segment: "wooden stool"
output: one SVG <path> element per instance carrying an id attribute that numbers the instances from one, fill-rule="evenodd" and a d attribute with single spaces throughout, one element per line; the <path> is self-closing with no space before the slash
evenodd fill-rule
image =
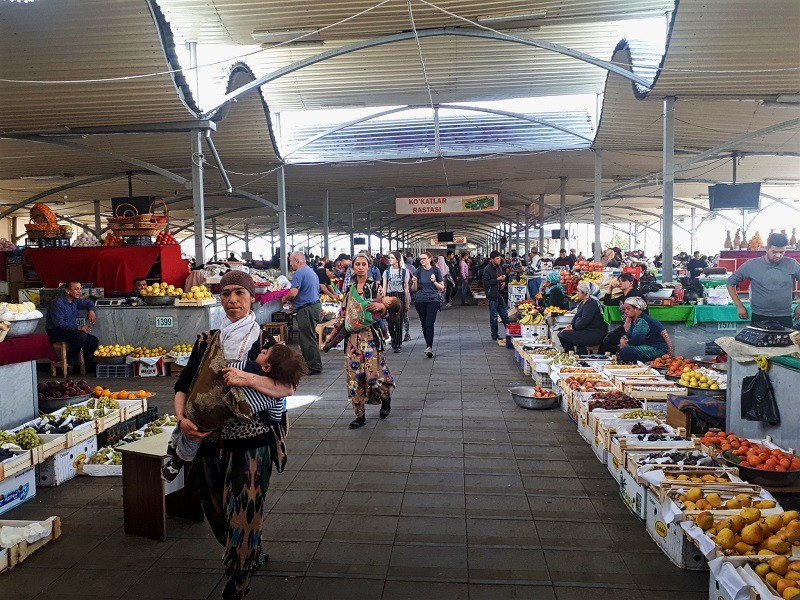
<path id="1" fill-rule="evenodd" d="M 323 348 L 325 339 L 331 330 L 335 328 L 338 323 L 335 319 L 330 321 L 321 322 L 315 327 L 318 338 L 318 346 L 321 350 Z"/>
<path id="2" fill-rule="evenodd" d="M 270 322 L 262 324 L 262 330 L 267 333 L 280 336 L 280 340 L 284 342 L 288 341 L 288 337 L 289 329 L 287 322 Z"/>
<path id="3" fill-rule="evenodd" d="M 67 356 L 68 344 L 65 342 L 56 342 L 52 344 L 55 352 L 60 358 L 60 362 L 51 361 L 50 368 L 51 376 L 55 377 L 58 366 L 60 366 L 62 370 L 64 379 L 67 378 L 69 366 L 67 360 Z M 85 376 L 86 372 L 83 351 L 81 348 L 80 355 L 80 374 Z"/>

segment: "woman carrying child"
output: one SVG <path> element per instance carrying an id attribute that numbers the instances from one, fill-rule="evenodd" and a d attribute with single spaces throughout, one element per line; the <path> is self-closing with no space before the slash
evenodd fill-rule
<path id="1" fill-rule="evenodd" d="M 344 341 L 346 359 L 345 366 L 347 380 L 348 396 L 353 405 L 356 417 L 348 426 L 353 429 L 362 427 L 365 423 L 365 404 L 381 404 L 380 417 L 385 418 L 391 411 L 391 390 L 394 386 L 394 379 L 384 359 L 384 348 L 385 344 L 380 324 L 380 317 L 387 315 L 387 308 L 383 301 L 383 293 L 379 283 L 368 277 L 370 264 L 366 257 L 360 255 L 355 257 L 352 265 L 353 279 L 349 288 L 345 291 L 343 309 L 347 334 Z"/>
<path id="2" fill-rule="evenodd" d="M 188 471 L 190 482 L 197 488 L 204 514 L 217 541 L 224 546 L 223 562 L 227 579 L 222 598 L 244 598 L 248 593 L 251 576 L 259 562 L 264 503 L 274 462 L 280 472 L 285 461 L 283 440 L 286 430 L 286 414 L 282 412 L 280 424 L 270 423 L 255 415 L 252 422 L 229 419 L 220 430 L 204 431 L 183 415 L 192 381 L 198 373 L 211 331 L 198 336 L 186 367 L 176 381 L 174 405 L 180 431 L 189 441 L 202 441 L 197 457 L 190 463 Z M 255 286 L 251 276 L 241 271 L 230 271 L 221 278 L 221 301 L 225 314 L 219 334 L 226 361 L 255 360 L 266 344 L 251 308 L 255 298 Z M 293 385 L 280 384 L 270 377 L 234 369 L 225 369 L 225 383 L 230 386 L 246 387 L 272 398 L 281 398 L 294 394 Z"/>

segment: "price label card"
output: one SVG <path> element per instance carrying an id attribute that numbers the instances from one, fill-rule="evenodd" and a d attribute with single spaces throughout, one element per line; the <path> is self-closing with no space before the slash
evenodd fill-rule
<path id="1" fill-rule="evenodd" d="M 84 318 L 77 318 L 76 321 L 76 325 L 77 327 L 81 327 L 87 325 L 87 320 Z"/>
<path id="2" fill-rule="evenodd" d="M 737 327 L 737 322 L 718 322 L 717 327 L 718 331 L 735 331 Z"/>
<path id="3" fill-rule="evenodd" d="M 155 324 L 156 328 L 174 328 L 174 318 L 171 316 L 160 316 L 155 318 Z"/>

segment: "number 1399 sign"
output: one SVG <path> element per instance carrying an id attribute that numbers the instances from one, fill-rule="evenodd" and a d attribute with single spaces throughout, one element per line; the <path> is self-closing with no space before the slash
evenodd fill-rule
<path id="1" fill-rule="evenodd" d="M 155 318 L 155 324 L 156 328 L 174 328 L 174 320 L 172 316 L 160 316 Z"/>

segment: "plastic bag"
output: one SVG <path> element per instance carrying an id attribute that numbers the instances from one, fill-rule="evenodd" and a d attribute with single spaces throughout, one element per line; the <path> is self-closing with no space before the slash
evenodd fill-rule
<path id="1" fill-rule="evenodd" d="M 769 362 L 765 357 L 759 356 L 754 359 L 760 368 L 757 374 L 743 379 L 741 399 L 741 418 L 745 420 L 765 422 L 772 426 L 777 426 L 780 422 L 780 416 L 773 388 L 767 372 Z"/>

